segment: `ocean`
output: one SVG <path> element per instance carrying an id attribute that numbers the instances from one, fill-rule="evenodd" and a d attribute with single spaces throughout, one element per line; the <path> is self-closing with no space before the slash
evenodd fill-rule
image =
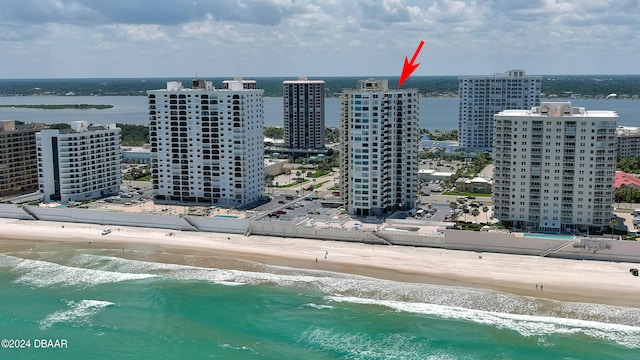
<path id="1" fill-rule="evenodd" d="M 422 359 L 638 359 L 640 355 L 640 309 L 593 304 L 563 302 L 504 294 L 488 290 L 389 281 L 329 272 L 270 266 L 222 258 L 171 254 L 153 255 L 159 249 L 141 248 L 136 250 L 88 249 L 66 244 L 40 244 L 29 250 L 0 254 L 0 317 L 1 359 Z M 168 259 L 188 265 L 176 265 L 157 261 Z"/>
<path id="2" fill-rule="evenodd" d="M 51 110 L 15 108 L 0 108 L 0 120 L 10 119 L 31 122 L 58 123 L 68 123 L 79 120 L 85 120 L 95 124 L 118 123 L 148 125 L 148 119 L 147 98 L 143 96 L 16 96 L 12 97 L 0 97 L 0 105 L 47 104 L 109 104 L 115 106 L 111 109 L 99 110 L 75 110 L 71 109 Z M 458 98 L 420 98 L 420 127 L 431 130 L 452 130 L 458 128 Z M 617 99 L 611 100 L 597 99 L 572 99 L 572 105 L 577 106 L 582 106 L 589 110 L 615 110 L 621 118 L 618 124 L 628 126 L 640 126 L 640 101 Z M 264 108 L 265 126 L 283 126 L 283 105 L 281 97 L 265 97 Z M 330 97 L 325 99 L 325 126 L 334 127 L 339 126 L 339 98 Z M 567 101 L 567 99 L 555 99 L 552 101 Z"/>

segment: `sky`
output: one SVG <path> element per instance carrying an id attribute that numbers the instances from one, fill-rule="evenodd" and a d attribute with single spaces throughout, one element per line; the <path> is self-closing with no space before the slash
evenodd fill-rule
<path id="1" fill-rule="evenodd" d="M 413 76 L 492 74 L 514 68 L 526 69 L 527 74 L 637 74 L 640 69 L 640 24 L 637 17 L 640 12 L 640 1 L 635 0 L 245 0 L 0 0 L 0 78 L 160 77 L 289 76 L 399 76 L 405 57 L 411 58 L 421 40 L 425 42 L 416 62 L 420 64 Z"/>

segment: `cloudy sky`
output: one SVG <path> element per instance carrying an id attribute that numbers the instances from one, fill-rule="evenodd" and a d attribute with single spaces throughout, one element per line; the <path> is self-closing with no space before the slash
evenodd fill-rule
<path id="1" fill-rule="evenodd" d="M 421 40 L 426 41 L 418 60 L 422 64 L 413 75 L 464 75 L 502 72 L 510 68 L 523 68 L 530 74 L 636 74 L 640 68 L 640 1 L 636 0 L 197 0 L 0 0 L 0 78 L 117 77 L 247 76 L 399 76 L 405 55 L 410 58 Z"/>

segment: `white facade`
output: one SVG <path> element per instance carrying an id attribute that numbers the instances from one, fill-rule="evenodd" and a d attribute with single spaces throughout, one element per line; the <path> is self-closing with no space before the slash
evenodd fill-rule
<path id="1" fill-rule="evenodd" d="M 494 170 L 494 185 L 493 190 L 494 216 L 506 225 L 528 230 L 564 232 L 608 228 L 614 200 L 614 181 L 616 161 L 616 129 L 618 117 L 614 111 L 588 111 L 581 107 L 572 107 L 571 102 L 543 102 L 541 106 L 526 110 L 506 110 L 495 115 Z"/>
<path id="2" fill-rule="evenodd" d="M 623 157 L 627 157 L 640 155 L 640 128 L 636 127 L 618 126 L 617 131 L 617 144 L 618 156 Z"/>
<path id="3" fill-rule="evenodd" d="M 325 125 L 325 114 L 324 91 L 325 82 L 321 80 L 310 80 L 302 77 L 297 80 L 287 81 L 283 82 L 284 129 L 284 136 L 286 148 L 299 150 L 318 149 L 324 149 Z"/>
<path id="4" fill-rule="evenodd" d="M 257 89 L 255 81 L 237 79 L 223 82 L 224 89 L 216 89 L 210 81 L 194 80 L 192 88 L 184 88 L 180 82 L 169 82 L 166 89 L 148 91 L 151 151 L 151 164 L 153 187 L 156 199 L 183 202 L 198 202 L 231 206 L 244 206 L 255 202 L 261 197 L 264 187 L 263 144 L 263 90 Z"/>
<path id="5" fill-rule="evenodd" d="M 410 210 L 415 206 L 417 198 L 418 170 L 419 97 L 417 89 L 388 90 L 388 80 L 359 80 L 357 89 L 345 90 L 341 95 L 340 117 L 341 121 L 341 147 L 340 151 L 341 177 L 341 188 L 345 205 L 349 214 L 360 216 L 383 216 L 398 210 Z"/>
<path id="6" fill-rule="evenodd" d="M 98 198 L 119 192 L 122 181 L 121 165 L 122 161 L 120 129 L 113 124 L 105 126 L 91 126 L 85 121 L 75 121 L 70 130 L 46 129 L 36 134 L 36 140 L 38 159 L 38 165 L 39 187 L 44 196 L 44 202 L 54 201 L 64 203 Z"/>
<path id="7" fill-rule="evenodd" d="M 488 76 L 471 76 L 459 78 L 459 94 L 460 98 L 459 111 L 459 129 L 458 138 L 461 148 L 471 151 L 491 151 L 493 144 L 493 115 L 503 110 L 512 109 L 529 109 L 534 106 L 538 106 L 540 102 L 541 82 L 541 76 L 526 76 L 524 70 L 509 70 L 508 72 L 495 74 Z"/>

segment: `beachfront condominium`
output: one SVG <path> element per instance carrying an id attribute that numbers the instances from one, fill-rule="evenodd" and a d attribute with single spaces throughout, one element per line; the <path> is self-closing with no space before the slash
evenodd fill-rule
<path id="1" fill-rule="evenodd" d="M 398 210 L 411 210 L 415 205 L 417 197 L 418 169 L 419 95 L 417 89 L 399 89 L 389 90 L 387 80 L 359 80 L 356 89 L 343 90 L 340 99 L 340 157 L 341 187 L 345 207 L 350 215 L 383 217 Z"/>
<path id="2" fill-rule="evenodd" d="M 85 121 L 73 121 L 70 129 L 48 129 L 42 130 L 36 134 L 39 186 L 44 202 L 59 202 L 64 204 L 70 201 L 80 201 L 98 198 L 116 193 L 120 190 L 122 175 L 121 133 L 115 124 L 101 125 L 90 125 Z"/>
<path id="3" fill-rule="evenodd" d="M 510 70 L 505 73 L 499 73 L 487 76 L 469 76 L 459 77 L 459 107 L 458 138 L 461 148 L 470 151 L 479 152 L 491 151 L 493 144 L 494 114 L 506 109 L 529 109 L 534 106 L 538 106 L 540 102 L 541 76 L 526 76 L 524 70 Z"/>
<path id="4" fill-rule="evenodd" d="M 618 126 L 617 131 L 617 149 L 619 157 L 627 157 L 640 155 L 640 127 Z"/>
<path id="5" fill-rule="evenodd" d="M 5 196 L 34 191 L 38 190 L 38 176 L 36 144 L 36 132 L 47 127 L 41 123 L 18 124 L 12 120 L 0 120 L 0 196 Z"/>
<path id="6" fill-rule="evenodd" d="M 297 80 L 288 80 L 283 82 L 284 130 L 284 134 L 285 146 L 292 150 L 319 150 L 324 149 L 325 125 L 325 115 L 324 90 L 325 82 L 321 80 L 309 80 L 305 77 L 301 77 Z"/>
<path id="7" fill-rule="evenodd" d="M 618 116 L 614 111 L 589 111 L 582 107 L 572 107 L 571 102 L 544 102 L 539 106 L 526 110 L 505 110 L 495 115 L 494 170 L 494 184 L 493 189 L 494 217 L 506 226 L 535 231 L 556 232 L 567 232 L 595 230 L 602 231 L 609 227 L 614 199 L 614 178 L 616 166 L 616 131 Z"/>
<path id="8" fill-rule="evenodd" d="M 151 166 L 153 189 L 156 199 L 181 202 L 217 204 L 223 206 L 242 206 L 254 203 L 261 197 L 264 185 L 263 144 L 263 90 L 257 89 L 255 81 L 239 79 L 223 81 L 223 88 L 215 88 L 211 81 L 193 80 L 191 88 L 183 87 L 181 82 L 168 82 L 165 89 L 148 91 L 151 151 Z"/>

